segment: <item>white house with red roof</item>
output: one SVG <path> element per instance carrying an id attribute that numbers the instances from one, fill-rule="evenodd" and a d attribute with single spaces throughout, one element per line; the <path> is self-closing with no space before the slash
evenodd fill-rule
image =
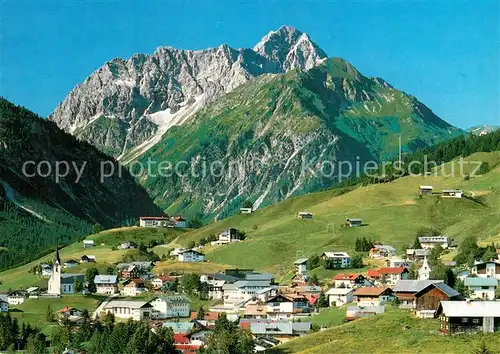
<path id="1" fill-rule="evenodd" d="M 333 279 L 333 283 L 335 287 L 339 287 L 350 288 L 362 286 L 374 286 L 366 277 L 361 274 L 357 273 L 344 273 L 335 275 Z"/>

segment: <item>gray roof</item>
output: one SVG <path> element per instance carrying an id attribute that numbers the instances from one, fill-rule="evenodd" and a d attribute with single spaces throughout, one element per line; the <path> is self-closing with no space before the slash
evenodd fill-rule
<path id="1" fill-rule="evenodd" d="M 215 279 L 222 280 L 233 283 L 239 280 L 239 278 L 223 273 L 216 273 L 208 275 L 212 277 Z"/>
<path id="2" fill-rule="evenodd" d="M 234 285 L 236 288 L 251 287 L 269 287 L 270 285 L 270 281 L 263 281 L 265 280 L 259 281 L 255 281 L 242 280 L 235 282 Z M 224 290 L 224 285 L 223 288 Z"/>
<path id="3" fill-rule="evenodd" d="M 292 335 L 298 332 L 308 332 L 311 328 L 311 322 L 298 322 L 276 321 L 269 321 L 255 322 L 251 321 L 249 328 L 252 333 L 256 335 L 262 335 L 266 334 L 273 335 Z"/>
<path id="4" fill-rule="evenodd" d="M 360 222 L 363 220 L 359 218 L 348 218 L 347 221 L 356 222 Z"/>
<path id="5" fill-rule="evenodd" d="M 77 279 L 82 282 L 85 280 L 85 276 L 82 274 L 78 274 L 64 273 L 62 274 L 61 275 L 61 283 L 64 284 L 73 284 Z"/>
<path id="6" fill-rule="evenodd" d="M 115 275 L 96 275 L 94 279 L 94 283 L 97 284 L 116 284 L 117 282 L 117 276 Z"/>
<path id="7" fill-rule="evenodd" d="M 4 302 L 8 303 L 8 297 L 5 295 L 0 295 L 0 302 Z"/>
<path id="8" fill-rule="evenodd" d="M 166 302 L 170 304 L 175 303 L 188 303 L 192 301 L 187 297 L 183 295 L 169 295 L 167 296 L 162 296 L 158 297 L 151 301 L 154 301 L 158 299 Z"/>
<path id="9" fill-rule="evenodd" d="M 409 292 L 414 293 L 418 292 L 426 287 L 431 284 L 443 282 L 442 280 L 397 280 L 394 289 L 395 292 Z"/>
<path id="10" fill-rule="evenodd" d="M 109 303 L 104 306 L 105 309 L 109 309 L 117 307 L 123 307 L 136 309 L 144 307 L 151 307 L 151 305 L 146 301 L 129 301 L 115 300 L 111 300 Z"/>
<path id="11" fill-rule="evenodd" d="M 419 293 L 426 289 L 430 286 L 433 286 L 439 289 L 444 292 L 447 296 L 451 298 L 453 297 L 460 296 L 460 293 L 443 282 L 438 282 L 440 283 L 435 283 L 429 284 L 417 292 L 418 293 Z"/>
<path id="12" fill-rule="evenodd" d="M 464 281 L 464 285 L 467 286 L 498 286 L 498 280 L 495 278 L 472 277 L 467 277 Z"/>
<path id="13" fill-rule="evenodd" d="M 294 264 L 302 264 L 307 262 L 308 260 L 308 258 L 301 258 L 294 262 Z"/>
<path id="14" fill-rule="evenodd" d="M 245 274 L 245 280 L 256 281 L 270 280 L 274 279 L 274 276 L 272 274 L 268 273 L 251 273 L 249 274 Z"/>
<path id="15" fill-rule="evenodd" d="M 441 306 L 443 310 L 443 314 L 448 317 L 500 317 L 500 301 L 474 301 L 470 302 L 466 301 L 441 301 Z"/>
<path id="16" fill-rule="evenodd" d="M 189 333 L 194 326 L 194 323 L 190 322 L 164 322 L 162 326 L 164 328 L 171 327 L 174 333 Z"/>

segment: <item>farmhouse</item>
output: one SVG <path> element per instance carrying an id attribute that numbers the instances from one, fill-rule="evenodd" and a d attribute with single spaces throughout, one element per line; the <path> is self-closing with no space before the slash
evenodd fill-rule
<path id="1" fill-rule="evenodd" d="M 371 258 L 376 259 L 387 258 L 392 257 L 396 255 L 396 251 L 394 247 L 390 245 L 375 245 L 370 249 L 369 256 Z"/>
<path id="2" fill-rule="evenodd" d="M 136 243 L 129 241 L 124 241 L 126 242 L 122 242 L 118 247 L 120 249 L 136 249 L 138 247 Z"/>
<path id="3" fill-rule="evenodd" d="M 307 298 L 304 296 L 296 294 L 280 294 L 271 298 L 267 302 L 267 318 L 270 319 L 280 320 L 293 318 L 294 314 L 304 313 L 308 313 L 309 311 Z"/>
<path id="4" fill-rule="evenodd" d="M 114 294 L 118 292 L 118 285 L 117 276 L 115 275 L 96 275 L 94 279 L 94 282 L 96 286 L 96 293 L 103 294 Z"/>
<path id="5" fill-rule="evenodd" d="M 80 258 L 80 263 L 89 263 L 96 262 L 96 257 L 93 255 L 82 255 Z"/>
<path id="6" fill-rule="evenodd" d="M 422 185 L 419 187 L 419 191 L 420 195 L 428 195 L 432 194 L 433 190 L 433 186 L 428 186 Z"/>
<path id="7" fill-rule="evenodd" d="M 463 300 L 463 297 L 454 289 L 442 282 L 429 284 L 414 294 L 415 302 L 415 306 L 414 308 L 418 317 L 429 317 L 433 318 L 435 313 L 438 309 L 441 301 L 456 301 Z"/>
<path id="8" fill-rule="evenodd" d="M 145 217 L 140 217 L 139 224 L 140 227 L 165 227 L 169 226 L 170 223 L 168 218 L 164 217 L 159 217 L 143 216 Z"/>
<path id="9" fill-rule="evenodd" d="M 431 284 L 438 283 L 442 283 L 442 280 L 399 280 L 395 283 L 394 290 L 395 294 L 398 299 L 400 303 L 400 308 L 416 308 L 416 301 L 415 294 L 429 286 Z"/>
<path id="10" fill-rule="evenodd" d="M 492 261 L 482 262 L 475 262 L 475 263 L 471 270 L 471 273 L 478 277 L 493 277 L 497 279 L 498 280 L 500 280 L 500 260 L 490 260 Z"/>
<path id="11" fill-rule="evenodd" d="M 153 310 L 152 306 L 149 302 L 141 301 L 130 301 L 112 300 L 106 304 L 103 309 L 103 313 L 112 313 L 116 318 L 125 319 L 132 319 L 136 321 L 148 320 L 152 318 Z"/>
<path id="12" fill-rule="evenodd" d="M 398 267 L 394 268 L 390 267 L 383 267 L 379 269 L 379 271 L 383 278 L 390 284 L 394 284 L 399 280 L 404 279 L 408 279 L 409 274 L 409 270 L 407 268 L 403 267 Z"/>
<path id="13" fill-rule="evenodd" d="M 358 227 L 362 226 L 362 219 L 356 218 L 348 218 L 346 221 L 346 226 L 349 227 Z"/>
<path id="14" fill-rule="evenodd" d="M 23 304 L 28 295 L 27 291 L 23 290 L 13 290 L 15 291 L 10 291 L 7 296 L 8 301 L 9 305 L 18 305 Z"/>
<path id="15" fill-rule="evenodd" d="M 65 306 L 64 308 L 58 311 L 59 323 L 62 325 L 66 321 L 79 325 L 83 322 L 83 311 L 72 307 Z"/>
<path id="16" fill-rule="evenodd" d="M 157 312 L 156 317 L 160 319 L 170 318 L 177 317 L 190 317 L 190 299 L 183 295 L 171 295 L 169 296 L 163 296 L 153 299 L 150 303 L 153 307 L 156 312 Z"/>
<path id="17" fill-rule="evenodd" d="M 43 264 L 39 267 L 41 267 L 41 276 L 44 277 L 50 277 L 52 273 L 52 267 L 48 264 Z"/>
<path id="18" fill-rule="evenodd" d="M 498 286 L 498 280 L 495 278 L 473 277 L 467 277 L 464 281 L 464 285 L 469 289 L 470 293 L 470 298 L 473 299 L 490 300 L 494 300 L 496 296 L 496 290 Z"/>
<path id="19" fill-rule="evenodd" d="M 335 306 L 339 307 L 344 305 L 353 301 L 354 288 L 330 288 L 325 294 L 328 298 L 328 302 L 330 307 Z"/>
<path id="20" fill-rule="evenodd" d="M 351 263 L 351 257 L 345 252 L 325 252 L 320 256 L 323 260 L 331 262 L 332 269 L 333 268 L 346 268 L 350 267 Z"/>
<path id="21" fill-rule="evenodd" d="M 308 259 L 306 258 L 302 258 L 294 262 L 295 274 L 306 274 L 307 272 L 307 265 Z"/>
<path id="22" fill-rule="evenodd" d="M 178 257 L 178 261 L 181 262 L 203 262 L 204 260 L 205 255 L 203 253 L 190 249 L 191 250 L 186 250 L 179 253 Z"/>
<path id="23" fill-rule="evenodd" d="M 450 189 L 446 190 L 442 190 L 442 198 L 462 198 L 463 192 L 462 190 Z"/>
<path id="24" fill-rule="evenodd" d="M 362 287 L 357 289 L 354 293 L 355 300 L 358 304 L 358 306 L 378 306 L 381 304 L 393 301 L 395 298 L 393 291 L 388 287 Z"/>
<path id="25" fill-rule="evenodd" d="M 311 329 L 311 322 L 305 322 L 279 321 L 272 320 L 251 319 L 245 319 L 240 321 L 240 328 L 247 329 L 252 333 L 252 335 L 257 337 L 261 336 L 272 337 L 282 342 L 298 336 L 302 336 L 308 333 Z"/>
<path id="26" fill-rule="evenodd" d="M 176 282 L 176 278 L 171 276 L 165 275 L 161 275 L 156 277 L 151 281 L 151 285 L 154 290 L 169 290 L 172 285 Z"/>
<path id="27" fill-rule="evenodd" d="M 333 281 L 335 287 L 340 287 L 351 288 L 363 286 L 372 286 L 373 284 L 362 275 L 357 273 L 352 273 L 348 274 L 338 274 L 334 276 Z"/>
<path id="28" fill-rule="evenodd" d="M 120 278 L 125 279 L 134 278 L 138 278 L 140 274 L 139 268 L 132 264 L 118 264 L 117 266 L 117 270 L 120 277 Z"/>
<path id="29" fill-rule="evenodd" d="M 83 247 L 86 248 L 94 247 L 95 243 L 94 245 L 94 240 L 83 240 Z"/>
<path id="30" fill-rule="evenodd" d="M 267 289 L 271 287 L 271 284 L 269 280 L 239 280 L 233 283 L 226 283 L 222 286 L 223 294 L 224 305 L 227 306 L 237 305 L 254 297 L 257 297 L 258 293 Z"/>
<path id="31" fill-rule="evenodd" d="M 238 230 L 234 228 L 230 228 L 222 232 L 218 235 L 218 243 L 222 244 L 226 244 L 234 242 L 239 242 L 241 238 L 241 236 Z"/>
<path id="32" fill-rule="evenodd" d="M 425 249 L 421 248 L 423 249 L 407 249 L 406 251 L 406 255 L 409 260 L 412 260 L 419 261 L 423 260 L 429 255 L 430 251 L 429 249 Z"/>
<path id="33" fill-rule="evenodd" d="M 448 237 L 446 236 L 426 236 L 422 237 L 419 237 L 419 241 L 421 245 L 421 247 L 425 249 L 429 249 L 433 248 L 437 246 L 441 246 L 443 249 L 447 249 L 449 244 L 448 241 Z"/>
<path id="34" fill-rule="evenodd" d="M 312 213 L 308 212 L 299 212 L 297 216 L 300 219 L 312 219 L 313 215 Z"/>
<path id="35" fill-rule="evenodd" d="M 133 297 L 138 296 L 143 293 L 147 291 L 143 280 L 135 278 L 129 281 L 124 287 L 121 293 L 125 296 Z"/>
<path id="36" fill-rule="evenodd" d="M 413 262 L 412 260 L 404 259 L 397 257 L 392 257 L 386 261 L 387 267 L 402 267 L 409 268 L 412 266 Z"/>
<path id="37" fill-rule="evenodd" d="M 488 333 L 500 331 L 500 302 L 496 301 L 479 301 L 475 302 L 465 301 L 442 301 L 438 310 L 441 315 L 441 332 L 449 334 L 461 333 L 480 332 Z"/>

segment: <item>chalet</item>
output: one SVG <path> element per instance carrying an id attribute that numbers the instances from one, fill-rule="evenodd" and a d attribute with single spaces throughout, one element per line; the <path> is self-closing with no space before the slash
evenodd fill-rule
<path id="1" fill-rule="evenodd" d="M 428 195 L 432 194 L 433 190 L 433 186 L 428 186 L 422 185 L 419 187 L 419 191 L 420 195 Z"/>
<path id="2" fill-rule="evenodd" d="M 388 258 L 392 257 L 396 255 L 396 250 L 393 246 L 389 245 L 375 245 L 370 249 L 369 256 L 369 257 L 375 259 Z"/>
<path id="3" fill-rule="evenodd" d="M 456 301 L 463 300 L 463 297 L 454 289 L 442 282 L 437 283 L 431 283 L 414 294 L 415 301 L 415 305 L 414 309 L 418 317 L 429 318 L 427 317 L 433 318 L 437 310 L 441 301 Z"/>
<path id="4" fill-rule="evenodd" d="M 467 301 L 442 301 L 438 310 L 441 315 L 441 324 L 440 331 L 448 334 L 465 333 L 478 332 L 491 333 L 500 331 L 500 301 L 477 301 L 473 302 Z"/>
<path id="5" fill-rule="evenodd" d="M 122 291 L 123 296 L 133 297 L 138 296 L 145 292 L 147 292 L 147 288 L 146 288 L 143 280 L 136 278 L 132 279 L 130 279 L 130 280 L 124 287 Z"/>
<path id="6" fill-rule="evenodd" d="M 270 319 L 280 320 L 293 318 L 295 314 L 305 313 L 309 313 L 308 301 L 306 297 L 302 295 L 294 294 L 280 294 L 271 298 L 267 302 L 267 318 Z"/>
<path id="7" fill-rule="evenodd" d="M 358 304 L 358 306 L 378 306 L 384 303 L 391 302 L 395 299 L 394 292 L 388 287 L 362 287 L 357 289 L 354 293 L 355 300 Z"/>
<path id="8" fill-rule="evenodd" d="M 186 248 L 174 248 L 170 253 L 169 255 L 172 257 L 178 257 L 179 254 L 187 250 Z"/>
<path id="9" fill-rule="evenodd" d="M 0 295 L 0 313 L 4 312 L 8 312 L 9 310 L 9 306 L 8 297 L 5 295 Z"/>
<path id="10" fill-rule="evenodd" d="M 348 274 L 338 274 L 333 277 L 333 282 L 335 287 L 339 287 L 350 288 L 365 286 L 372 286 L 373 284 L 367 279 L 363 275 L 355 273 L 350 273 Z"/>
<path id="11" fill-rule="evenodd" d="M 302 336 L 308 333 L 311 329 L 311 322 L 302 322 L 282 321 L 255 319 L 245 319 L 240 321 L 240 328 L 247 329 L 252 333 L 253 336 L 258 337 L 262 336 L 271 337 L 280 341 L 283 342 L 298 336 Z"/>
<path id="12" fill-rule="evenodd" d="M 442 283 L 442 280 L 398 280 L 393 288 L 394 292 L 400 303 L 400 308 L 416 308 L 415 294 L 421 290 L 434 283 Z"/>
<path id="13" fill-rule="evenodd" d="M 407 279 L 408 279 L 409 274 L 409 270 L 407 268 L 403 267 L 394 267 L 396 268 L 388 267 L 383 267 L 379 269 L 379 271 L 382 276 L 382 278 L 385 278 L 386 282 L 390 284 L 395 284 L 398 280 Z"/>
<path id="14" fill-rule="evenodd" d="M 90 248 L 95 246 L 94 240 L 83 240 L 83 248 Z"/>
<path id="15" fill-rule="evenodd" d="M 120 249 L 137 249 L 138 247 L 139 246 L 135 243 L 130 241 L 124 241 L 126 242 L 122 242 L 118 247 Z"/>
<path id="16" fill-rule="evenodd" d="M 237 229 L 233 228 L 231 228 L 221 232 L 218 236 L 218 242 L 216 243 L 222 244 L 226 244 L 234 242 L 238 242 L 241 241 L 241 237 L 240 233 Z"/>
<path id="17" fill-rule="evenodd" d="M 151 217 L 147 216 L 145 217 L 140 217 L 139 222 L 139 226 L 142 227 L 165 227 L 169 226 L 170 223 L 168 218 L 166 217 Z"/>
<path id="18" fill-rule="evenodd" d="M 240 214 L 251 214 L 253 212 L 252 208 L 240 208 Z"/>
<path id="19" fill-rule="evenodd" d="M 295 274 L 306 274 L 307 272 L 307 265 L 308 259 L 306 258 L 302 258 L 294 262 Z"/>
<path id="20" fill-rule="evenodd" d="M 409 268 L 412 266 L 413 262 L 412 260 L 399 258 L 400 257 L 392 257 L 386 261 L 387 267 L 402 267 Z"/>
<path id="21" fill-rule="evenodd" d="M 117 270 L 120 277 L 120 278 L 124 279 L 135 278 L 139 278 L 140 273 L 139 268 L 132 264 L 118 264 L 117 266 Z"/>
<path id="22" fill-rule="evenodd" d="M 188 226 L 187 220 L 180 216 L 172 216 L 170 219 L 170 226 L 176 228 L 187 228 Z"/>
<path id="23" fill-rule="evenodd" d="M 207 321 L 210 324 L 214 324 L 221 314 L 220 312 L 208 311 L 207 310 L 204 314 L 203 318 L 200 320 Z M 198 312 L 194 311 L 193 310 L 190 314 L 190 321 L 199 320 L 198 316 Z"/>
<path id="24" fill-rule="evenodd" d="M 374 281 L 378 281 L 382 279 L 382 273 L 377 269 L 369 269 L 367 273 L 367 278 Z"/>
<path id="25" fill-rule="evenodd" d="M 330 307 L 334 306 L 339 307 L 344 305 L 353 301 L 354 288 L 330 288 L 325 294 L 328 298 L 328 302 Z"/>
<path id="26" fill-rule="evenodd" d="M 153 307 L 156 312 L 156 318 L 161 319 L 177 317 L 190 317 L 190 299 L 183 295 L 170 295 L 168 296 L 164 296 L 158 297 L 150 301 L 150 303 Z"/>
<path id="27" fill-rule="evenodd" d="M 186 335 L 189 340 L 191 345 L 195 344 L 200 345 L 204 345 L 208 338 L 213 332 L 215 328 L 215 321 L 197 320 L 193 320 L 194 326 L 192 330 Z"/>
<path id="28" fill-rule="evenodd" d="M 39 267 L 41 267 L 41 276 L 44 277 L 50 277 L 52 274 L 52 266 L 48 264 L 43 264 Z"/>
<path id="29" fill-rule="evenodd" d="M 63 264 L 63 266 L 65 269 L 77 267 L 75 266 L 79 265 L 79 263 L 78 261 L 72 259 L 65 261 Z"/>
<path id="30" fill-rule="evenodd" d="M 463 194 L 463 190 L 449 189 L 447 190 L 442 190 L 442 194 L 441 197 L 444 198 L 462 198 Z"/>
<path id="31" fill-rule="evenodd" d="M 406 251 L 406 255 L 407 259 L 417 261 L 421 261 L 423 260 L 429 255 L 430 251 L 429 249 L 425 249 L 421 248 L 423 249 L 407 249 Z"/>
<path id="32" fill-rule="evenodd" d="M 154 290 L 170 290 L 170 289 L 176 281 L 176 278 L 172 276 L 164 275 L 160 275 L 156 277 L 151 281 L 151 285 Z"/>
<path id="33" fill-rule="evenodd" d="M 292 282 L 292 286 L 295 287 L 300 286 L 307 285 L 307 284 L 309 280 L 309 276 L 306 274 L 301 274 L 295 273 L 291 280 Z"/>
<path id="34" fill-rule="evenodd" d="M 96 262 L 96 257 L 93 255 L 82 255 L 80 258 L 80 263 L 92 263 Z"/>
<path id="35" fill-rule="evenodd" d="M 204 257 L 206 256 L 202 253 L 192 249 L 190 249 L 179 253 L 178 257 L 178 261 L 181 262 L 204 262 Z"/>
<path id="36" fill-rule="evenodd" d="M 148 320 L 153 317 L 153 309 L 152 305 L 148 302 L 142 301 L 133 301 L 111 300 L 103 307 L 102 313 L 112 313 L 116 318 L 125 319 L 132 319 L 136 321 Z"/>
<path id="37" fill-rule="evenodd" d="M 233 283 L 225 283 L 222 288 L 223 292 L 223 298 L 225 307 L 226 306 L 236 305 L 258 296 L 259 292 L 271 287 L 271 284 L 269 280 L 239 280 Z"/>
<path id="38" fill-rule="evenodd" d="M 496 299 L 496 292 L 498 285 L 499 281 L 495 278 L 473 277 L 468 277 L 464 279 L 464 284 L 469 290 L 471 299 L 492 300 Z"/>
<path id="39" fill-rule="evenodd" d="M 348 218 L 346 221 L 345 225 L 348 227 L 358 227 L 362 226 L 362 219 L 356 218 Z"/>
<path id="40" fill-rule="evenodd" d="M 350 267 L 351 263 L 351 257 L 345 252 L 325 252 L 320 256 L 323 260 L 331 262 L 332 264 L 331 263 L 332 268 L 346 268 Z"/>
<path id="41" fill-rule="evenodd" d="M 96 293 L 101 294 L 105 294 L 109 295 L 114 294 L 118 292 L 118 284 L 117 275 L 96 275 L 94 279 L 94 282 L 96 286 Z"/>
<path id="42" fill-rule="evenodd" d="M 65 306 L 64 308 L 58 311 L 58 323 L 63 324 L 67 321 L 75 325 L 79 325 L 83 323 L 84 318 L 83 317 L 83 311 L 72 307 Z"/>
<path id="43" fill-rule="evenodd" d="M 266 304 L 256 303 L 254 304 L 247 304 L 245 307 L 243 314 L 243 318 L 250 319 L 265 319 L 267 318 L 267 314 L 268 308 Z"/>
<path id="44" fill-rule="evenodd" d="M 500 260 L 493 260 L 485 262 L 475 262 L 474 266 L 471 269 L 471 274 L 475 275 L 475 276 L 484 278 L 487 277 L 491 277 L 500 280 Z"/>
<path id="45" fill-rule="evenodd" d="M 9 305 L 21 305 L 19 304 L 25 303 L 24 302 L 28 296 L 28 295 L 27 291 L 23 290 L 13 290 L 8 293 L 7 296 L 8 301 Z"/>
<path id="46" fill-rule="evenodd" d="M 429 249 L 433 248 L 437 246 L 441 246 L 443 249 L 447 249 L 449 244 L 449 241 L 447 236 L 424 236 L 418 238 L 420 243 L 421 247 L 425 249 Z"/>
<path id="47" fill-rule="evenodd" d="M 313 215 L 312 213 L 308 212 L 299 212 L 297 215 L 298 218 L 301 219 L 312 219 Z"/>

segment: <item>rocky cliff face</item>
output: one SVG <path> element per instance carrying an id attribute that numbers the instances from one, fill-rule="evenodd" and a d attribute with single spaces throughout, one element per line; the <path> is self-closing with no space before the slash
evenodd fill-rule
<path id="1" fill-rule="evenodd" d="M 103 151 L 121 159 L 127 156 L 126 162 L 142 153 L 159 141 L 163 133 L 175 125 L 180 125 L 189 120 L 198 109 L 210 103 L 215 99 L 253 78 L 266 73 L 283 73 L 295 68 L 308 69 L 322 62 L 327 55 L 309 39 L 308 35 L 293 28 L 285 26 L 268 34 L 253 49 L 234 49 L 226 45 L 199 51 L 181 50 L 169 47 L 160 47 L 151 55 L 138 54 L 127 60 L 113 59 L 88 77 L 84 82 L 77 86 L 57 108 L 49 118 L 66 131 L 93 144 Z"/>

